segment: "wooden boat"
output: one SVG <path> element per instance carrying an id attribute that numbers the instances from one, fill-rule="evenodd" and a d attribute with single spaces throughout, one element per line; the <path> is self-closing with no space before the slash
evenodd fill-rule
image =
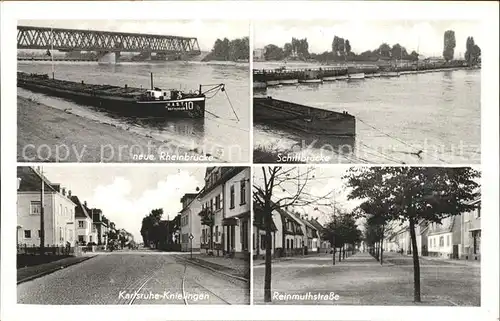
<path id="1" fill-rule="evenodd" d="M 147 90 L 125 86 L 121 87 L 108 85 L 94 85 L 55 79 L 50 79 L 48 75 L 30 74 L 18 72 L 17 86 L 25 89 L 71 100 L 76 102 L 134 116 L 182 117 L 197 118 L 203 118 L 205 113 L 206 93 L 216 90 L 224 90 L 224 84 L 216 85 L 203 93 L 201 84 L 199 90 L 194 92 L 185 92 L 178 90 L 163 90 L 154 86 L 151 80 L 151 89 Z"/>
<path id="2" fill-rule="evenodd" d="M 355 73 L 353 74 L 349 74 L 348 76 L 348 80 L 360 80 L 365 78 L 365 73 Z"/>
<path id="3" fill-rule="evenodd" d="M 278 86 L 280 83 L 280 81 L 278 80 L 267 80 L 266 83 L 267 86 Z"/>
<path id="4" fill-rule="evenodd" d="M 326 76 L 328 77 L 323 77 L 322 80 L 325 81 L 336 81 L 338 77 L 339 76 Z"/>
<path id="5" fill-rule="evenodd" d="M 253 117 L 256 122 L 268 123 L 301 131 L 309 134 L 320 135 L 345 136 L 355 136 L 356 128 L 356 124 L 355 117 L 345 112 L 337 112 L 298 104 L 286 101 L 274 99 L 271 97 L 253 97 Z"/>
<path id="6" fill-rule="evenodd" d="M 298 82 L 301 83 L 312 83 L 310 84 L 317 83 L 322 83 L 322 79 L 299 79 Z"/>
<path id="7" fill-rule="evenodd" d="M 337 76 L 336 79 L 339 80 L 347 80 L 349 78 L 348 75 L 343 75 L 341 76 Z"/>
<path id="8" fill-rule="evenodd" d="M 279 82 L 279 84 L 284 85 L 293 85 L 298 83 L 299 82 L 298 79 L 280 79 Z"/>

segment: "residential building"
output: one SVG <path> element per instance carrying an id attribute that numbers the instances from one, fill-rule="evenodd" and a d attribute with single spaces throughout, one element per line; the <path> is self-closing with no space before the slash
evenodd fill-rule
<path id="1" fill-rule="evenodd" d="M 253 230 L 253 257 L 256 259 L 265 257 L 266 245 L 266 241 L 265 237 L 266 233 L 264 222 L 265 214 L 262 209 L 258 204 L 254 202 L 253 211 L 254 211 L 253 222 L 254 229 Z M 281 248 L 281 237 L 282 231 L 278 231 L 277 224 L 276 226 L 275 221 L 281 216 L 274 210 L 273 214 L 271 230 L 271 255 L 275 256 L 277 244 L 276 244 L 278 240 L 279 244 L 278 248 Z M 279 218 L 279 222 L 278 226 L 282 227 L 281 226 L 281 219 Z"/>
<path id="2" fill-rule="evenodd" d="M 202 227 L 201 248 L 218 256 L 223 255 L 233 255 L 245 257 L 249 257 L 250 213 L 250 188 L 249 183 L 250 169 L 246 167 L 208 167 L 205 174 L 205 186 L 198 196 L 201 204 L 201 210 L 199 214 L 202 216 L 201 221 Z"/>
<path id="3" fill-rule="evenodd" d="M 102 214 L 102 209 L 92 208 L 89 213 L 92 218 L 93 230 L 95 232 L 96 236 L 96 241 L 93 241 L 98 245 L 107 245 L 107 241 L 108 227 L 109 222 L 106 217 Z"/>
<path id="4" fill-rule="evenodd" d="M 224 207 L 224 217 L 222 223 L 222 227 L 224 250 L 227 253 L 234 253 L 237 257 L 249 258 L 250 250 L 250 206 L 251 198 L 250 171 L 250 167 L 232 167 L 227 174 L 227 180 L 224 184 L 224 190 L 223 194 L 228 196 L 223 199 Z"/>
<path id="5" fill-rule="evenodd" d="M 86 245 L 89 243 L 97 243 L 97 233 L 94 228 L 92 218 L 89 213 L 86 201 L 82 204 L 77 196 L 71 196 L 72 201 L 76 204 L 75 209 L 75 217 L 76 239 L 79 245 Z"/>
<path id="6" fill-rule="evenodd" d="M 479 196 L 478 198 L 474 200 L 469 204 L 477 206 L 473 211 L 467 213 L 463 213 L 460 218 L 462 225 L 461 231 L 462 233 L 462 240 L 459 255 L 461 259 L 472 260 L 481 260 L 481 200 Z"/>
<path id="7" fill-rule="evenodd" d="M 17 193 L 18 214 L 17 217 L 17 243 L 29 246 L 39 246 L 41 233 L 40 229 L 41 213 L 41 194 L 43 184 L 44 231 L 44 240 L 45 246 L 66 246 L 67 242 L 74 246 L 75 238 L 75 208 L 76 204 L 71 200 L 71 191 L 66 192 L 66 188 L 61 188 L 60 184 L 51 183 L 44 175 L 34 168 L 25 166 L 17 167 L 17 174 L 19 185 Z"/>
<path id="8" fill-rule="evenodd" d="M 304 234 L 301 225 L 302 225 L 298 218 L 297 218 L 286 210 L 281 208 L 277 210 L 281 217 L 282 229 L 282 252 L 281 256 L 290 256 L 299 254 L 299 255 L 303 254 Z"/>
<path id="9" fill-rule="evenodd" d="M 198 198 L 198 193 L 187 193 L 181 198 L 182 208 L 180 212 L 181 238 L 181 251 L 191 251 L 197 252 L 200 251 L 201 239 L 201 218 L 199 214 L 201 210 L 201 204 Z M 192 234 L 192 240 L 190 237 Z"/>
<path id="10" fill-rule="evenodd" d="M 318 229 L 311 223 L 307 215 L 306 215 L 302 218 L 303 224 L 304 222 L 305 233 L 307 241 L 306 245 L 307 247 L 306 254 L 311 253 L 309 252 L 315 253 L 319 252 L 320 244 L 320 237 Z"/>
<path id="11" fill-rule="evenodd" d="M 309 223 L 315 227 L 317 231 L 318 235 L 319 251 L 323 252 L 327 252 L 331 249 L 331 244 L 329 240 L 327 240 L 323 237 L 325 228 L 323 226 L 316 218 L 310 218 Z"/>
<path id="12" fill-rule="evenodd" d="M 406 222 L 402 224 L 397 221 L 395 221 L 387 225 L 383 243 L 383 250 L 393 252 L 402 252 L 405 254 L 412 254 L 412 249 L 411 238 L 409 228 L 409 224 Z M 415 229 L 417 247 L 419 255 L 428 255 L 428 224 L 422 221 L 420 224 L 416 224 Z"/>
<path id="13" fill-rule="evenodd" d="M 458 259 L 459 257 L 459 249 L 461 242 L 461 218 L 459 214 L 458 216 L 452 216 L 442 219 L 441 223 L 430 223 L 428 229 L 428 244 L 429 256 L 434 256 Z"/>

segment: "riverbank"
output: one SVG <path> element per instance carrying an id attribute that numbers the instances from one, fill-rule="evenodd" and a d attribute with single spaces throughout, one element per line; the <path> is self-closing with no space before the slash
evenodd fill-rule
<path id="1" fill-rule="evenodd" d="M 210 155 L 205 155 L 195 150 L 190 150 L 167 140 L 162 141 L 135 133 L 111 124 L 97 122 L 71 113 L 70 108 L 63 111 L 27 98 L 18 96 L 17 123 L 17 158 L 19 162 L 161 162 L 200 162 L 221 161 Z"/>

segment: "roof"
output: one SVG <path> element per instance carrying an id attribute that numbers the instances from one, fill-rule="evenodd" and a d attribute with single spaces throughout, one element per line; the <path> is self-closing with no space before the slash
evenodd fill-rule
<path id="1" fill-rule="evenodd" d="M 71 195 L 71 200 L 76 204 L 75 213 L 75 217 L 84 218 L 88 218 L 92 219 L 88 213 L 86 207 L 80 202 L 79 198 L 75 195 L 73 195 L 72 197 Z"/>
<path id="2" fill-rule="evenodd" d="M 44 185 L 44 191 L 46 192 L 50 191 L 51 192 L 59 192 L 56 188 L 57 184 L 51 183 L 47 178 L 32 167 L 26 166 L 18 166 L 17 169 L 17 177 L 21 179 L 20 184 L 18 191 L 25 192 L 41 192 L 41 183 L 43 179 Z"/>
<path id="3" fill-rule="evenodd" d="M 254 212 L 253 221 L 253 225 L 259 228 L 259 229 L 264 230 L 264 213 L 262 207 L 258 205 L 254 201 L 254 206 L 253 208 Z M 271 219 L 272 224 L 271 229 L 273 231 L 277 231 L 277 228 L 273 219 L 272 221 Z"/>

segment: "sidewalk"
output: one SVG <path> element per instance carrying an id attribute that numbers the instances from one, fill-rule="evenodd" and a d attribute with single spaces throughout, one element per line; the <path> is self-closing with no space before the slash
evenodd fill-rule
<path id="1" fill-rule="evenodd" d="M 436 257 L 423 256 L 419 256 L 420 265 L 440 265 L 447 265 L 449 264 L 454 265 L 476 267 L 480 267 L 482 262 L 478 261 L 466 260 L 451 259 Z M 394 252 L 384 252 L 383 255 L 384 262 L 387 261 L 393 263 L 397 265 L 402 264 L 412 264 L 413 260 L 412 255 L 402 254 Z"/>
<path id="2" fill-rule="evenodd" d="M 193 255 L 191 260 L 190 255 L 183 255 L 182 258 L 193 262 L 203 266 L 206 266 L 213 269 L 239 278 L 250 279 L 250 264 L 249 262 L 239 258 L 228 258 L 220 256 L 211 256 L 204 254 L 198 253 Z"/>
<path id="3" fill-rule="evenodd" d="M 74 257 L 70 257 L 55 261 L 38 265 L 27 267 L 17 269 L 17 284 L 23 283 L 34 279 L 54 272 L 72 265 L 80 263 L 94 257 L 90 255 L 86 255 L 84 256 Z"/>
<path id="4" fill-rule="evenodd" d="M 333 255 L 329 253 L 320 252 L 322 253 L 313 252 L 306 255 L 299 255 L 282 257 L 272 258 L 272 263 L 274 263 L 286 261 L 303 259 L 312 258 L 322 257 L 326 256 L 330 257 Z M 253 265 L 264 265 L 265 263 L 265 259 L 260 258 L 258 259 L 253 259 Z M 338 253 L 337 252 L 336 257 L 338 257 Z"/>

